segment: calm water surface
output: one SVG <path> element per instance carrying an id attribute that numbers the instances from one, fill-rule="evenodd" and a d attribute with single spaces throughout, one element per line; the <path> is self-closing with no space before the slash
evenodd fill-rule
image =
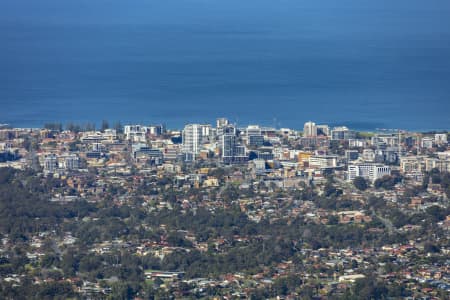
<path id="1" fill-rule="evenodd" d="M 40 126 L 49 121 L 69 122 L 110 121 L 153 123 L 165 122 L 170 128 L 178 128 L 189 122 L 212 122 L 216 117 L 225 116 L 240 124 L 257 123 L 272 126 L 299 128 L 310 119 L 320 123 L 345 124 L 357 129 L 398 128 L 415 130 L 450 129 L 450 2 L 442 0 L 431 1 L 405 0 L 282 1 L 254 0 L 244 1 L 184 0 L 148 1 L 88 0 L 70 1 L 43 0 L 39 1 L 1 0 L 0 8 L 0 122 L 20 126 Z"/>

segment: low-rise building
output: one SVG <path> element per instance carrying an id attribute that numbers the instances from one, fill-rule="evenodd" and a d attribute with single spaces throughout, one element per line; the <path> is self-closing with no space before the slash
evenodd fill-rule
<path id="1" fill-rule="evenodd" d="M 391 174 L 391 167 L 380 164 L 370 163 L 363 163 L 361 164 L 352 164 L 348 166 L 347 181 L 353 181 L 357 177 L 362 177 L 372 182 L 384 176 Z"/>

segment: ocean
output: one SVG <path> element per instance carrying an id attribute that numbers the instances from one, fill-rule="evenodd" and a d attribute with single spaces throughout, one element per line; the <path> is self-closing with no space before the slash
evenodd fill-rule
<path id="1" fill-rule="evenodd" d="M 299 129 L 309 119 L 321 124 L 346 125 L 357 130 L 373 130 L 380 128 L 415 130 L 450 130 L 450 2 L 445 0 L 377 0 L 329 0 L 317 1 L 279 0 L 218 1 L 212 0 L 133 0 L 125 1 L 113 0 L 41 1 L 1 0 L 0 5 L 0 122 L 19 127 L 39 127 L 48 122 L 79 123 L 108 121 L 112 122 L 150 124 L 165 123 L 168 128 L 179 128 L 191 122 L 213 123 L 216 117 L 226 117 L 240 125 L 254 124 Z"/>

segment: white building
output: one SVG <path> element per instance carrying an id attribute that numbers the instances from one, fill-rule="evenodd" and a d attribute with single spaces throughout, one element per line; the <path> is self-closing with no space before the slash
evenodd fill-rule
<path id="1" fill-rule="evenodd" d="M 81 141 L 86 142 L 97 142 L 106 141 L 111 142 L 117 139 L 117 135 L 116 130 L 112 129 L 105 129 L 104 132 L 97 131 L 93 131 L 83 132 L 81 137 Z"/>
<path id="2" fill-rule="evenodd" d="M 364 149 L 362 155 L 362 159 L 367 162 L 373 162 L 375 159 L 376 155 L 374 150 L 372 149 Z"/>
<path id="3" fill-rule="evenodd" d="M 447 145 L 448 143 L 447 138 L 447 134 L 445 133 L 441 133 L 443 134 L 435 134 L 435 139 L 434 137 L 435 144 L 440 145 Z"/>
<path id="4" fill-rule="evenodd" d="M 342 127 L 334 127 L 332 131 L 331 129 L 331 139 L 334 140 L 344 140 L 355 139 L 356 137 L 356 132 L 352 130 L 350 130 L 346 127 L 344 126 L 340 126 Z"/>
<path id="5" fill-rule="evenodd" d="M 117 133 L 115 129 L 105 129 L 103 133 L 103 137 L 107 138 L 105 139 L 111 141 L 118 139 L 117 138 Z"/>
<path id="6" fill-rule="evenodd" d="M 334 155 L 317 155 L 309 157 L 309 166 L 313 168 L 332 168 L 337 166 L 337 161 L 338 157 Z"/>
<path id="7" fill-rule="evenodd" d="M 264 136 L 262 135 L 262 131 L 260 127 L 257 125 L 249 125 L 246 129 L 247 141 L 248 145 L 253 146 L 262 146 L 264 143 Z"/>
<path id="8" fill-rule="evenodd" d="M 315 123 L 310 121 L 304 124 L 303 136 L 306 137 L 313 137 L 317 136 L 317 128 Z"/>
<path id="9" fill-rule="evenodd" d="M 173 145 L 169 145 L 163 149 L 163 156 L 164 160 L 169 161 L 173 161 L 177 159 L 179 153 L 179 149 L 178 146 Z"/>
<path id="10" fill-rule="evenodd" d="M 145 143 L 146 141 L 146 136 L 148 132 L 148 127 L 140 125 L 127 125 L 125 126 L 124 127 L 124 132 L 126 139 L 135 143 Z"/>
<path id="11" fill-rule="evenodd" d="M 224 118 L 218 118 L 216 121 L 216 128 L 218 129 L 226 126 L 230 124 L 229 123 L 228 119 Z"/>
<path id="12" fill-rule="evenodd" d="M 390 167 L 380 164 L 366 163 L 361 164 L 353 164 L 348 166 L 348 178 L 347 176 L 348 181 L 353 181 L 357 177 L 362 177 L 372 182 L 373 182 L 377 179 L 381 178 L 386 175 L 390 175 L 391 171 Z"/>
<path id="13" fill-rule="evenodd" d="M 242 163 L 247 161 L 246 151 L 245 147 L 238 144 L 236 135 L 231 133 L 227 133 L 223 135 L 222 134 L 221 139 L 222 161 L 227 164 L 236 163 Z"/>
<path id="14" fill-rule="evenodd" d="M 249 125 L 248 127 L 247 125 L 246 132 L 247 136 L 252 135 L 261 135 L 262 133 L 261 128 L 257 125 Z"/>
<path id="15" fill-rule="evenodd" d="M 426 171 L 430 171 L 433 169 L 437 169 L 441 172 L 450 172 L 450 159 L 446 159 L 441 157 L 439 158 L 426 158 L 425 161 L 425 167 Z"/>
<path id="16" fill-rule="evenodd" d="M 151 136 L 159 136 L 165 133 L 166 130 L 164 125 L 160 124 L 161 125 L 151 125 L 148 127 L 148 131 Z"/>
<path id="17" fill-rule="evenodd" d="M 203 125 L 199 124 L 189 124 L 184 127 L 182 134 L 182 138 L 183 148 L 182 146 L 183 153 L 192 154 L 193 159 L 200 153 L 203 137 L 203 133 L 207 130 L 204 130 Z"/>
<path id="18" fill-rule="evenodd" d="M 421 141 L 421 147 L 424 148 L 429 149 L 433 147 L 433 145 L 434 139 L 431 137 L 423 137 Z"/>
<path id="19" fill-rule="evenodd" d="M 316 128 L 317 134 L 321 134 L 327 136 L 331 135 L 330 134 L 330 129 L 328 125 L 317 125 Z"/>
<path id="20" fill-rule="evenodd" d="M 77 170 L 80 168 L 80 158 L 75 154 L 67 154 L 57 155 L 52 153 L 44 156 L 41 162 L 44 168 L 44 172 L 46 175 L 51 174 L 62 174 L 66 172 L 66 171 Z"/>
<path id="21" fill-rule="evenodd" d="M 199 127 L 200 125 L 202 136 L 202 138 L 209 138 L 212 134 L 212 126 L 209 124 L 200 124 Z"/>
<path id="22" fill-rule="evenodd" d="M 56 155 L 54 154 L 49 154 L 45 156 L 44 161 L 44 173 L 47 174 L 51 174 L 56 172 L 58 167 L 58 159 Z"/>
<path id="23" fill-rule="evenodd" d="M 266 168 L 265 163 L 266 165 L 265 160 L 261 159 L 255 159 L 251 161 L 251 163 L 254 169 L 255 173 L 259 174 L 264 173 L 264 172 Z"/>
<path id="24" fill-rule="evenodd" d="M 421 172 L 425 171 L 425 157 L 423 156 L 406 156 L 400 158 L 400 170 L 403 174 L 407 174 Z"/>
<path id="25" fill-rule="evenodd" d="M 80 168 L 80 161 L 78 156 L 74 154 L 70 154 L 62 156 L 61 156 L 59 161 L 60 161 L 59 165 L 62 169 L 71 170 L 76 170 Z"/>
<path id="26" fill-rule="evenodd" d="M 396 147 L 398 146 L 399 136 L 396 134 L 377 134 L 371 138 L 371 144 L 376 147 L 385 145 L 386 146 Z"/>
<path id="27" fill-rule="evenodd" d="M 348 141 L 350 149 L 351 148 L 357 148 L 357 147 L 361 148 L 366 146 L 366 144 L 365 140 L 361 139 L 349 139 Z"/>

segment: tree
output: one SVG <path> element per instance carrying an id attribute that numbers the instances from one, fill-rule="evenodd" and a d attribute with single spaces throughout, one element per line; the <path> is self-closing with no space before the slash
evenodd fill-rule
<path id="1" fill-rule="evenodd" d="M 339 218 L 335 215 L 330 215 L 328 218 L 328 224 L 331 225 L 337 225 L 339 222 Z"/>
<path id="2" fill-rule="evenodd" d="M 123 127 L 120 121 L 114 123 L 114 128 L 118 134 L 121 133 L 123 133 Z"/>
<path id="3" fill-rule="evenodd" d="M 63 126 L 62 125 L 61 123 L 46 123 L 45 125 L 44 123 L 44 128 L 50 130 L 54 131 L 58 131 L 58 132 L 62 131 Z"/>
<path id="4" fill-rule="evenodd" d="M 425 243 L 424 248 L 424 252 L 427 253 L 439 253 L 440 251 L 440 247 L 437 245 L 430 242 L 426 242 L 428 243 Z"/>
<path id="5" fill-rule="evenodd" d="M 119 283 L 114 283 L 112 286 L 111 298 L 114 299 L 133 299 L 134 296 L 136 292 L 133 287 L 132 285 L 127 282 L 117 282 Z"/>
<path id="6" fill-rule="evenodd" d="M 354 287 L 354 296 L 358 299 L 382 299 L 386 297 L 388 292 L 387 288 L 382 282 L 378 282 L 376 278 L 372 277 L 368 277 L 366 278 L 357 280 Z"/>
<path id="7" fill-rule="evenodd" d="M 391 190 L 394 188 L 395 184 L 399 183 L 401 180 L 401 178 L 397 176 L 394 176 L 386 175 L 381 178 L 377 179 L 374 183 L 375 188 L 382 188 L 386 190 Z"/>
<path id="8" fill-rule="evenodd" d="M 84 126 L 83 131 L 95 131 L 95 123 L 87 122 Z"/>
<path id="9" fill-rule="evenodd" d="M 71 123 L 71 122 L 66 125 L 66 130 L 76 133 L 79 133 L 81 130 L 81 126 L 77 124 Z"/>
<path id="10" fill-rule="evenodd" d="M 329 179 L 325 185 L 324 188 L 324 196 L 327 197 L 337 197 L 343 194 L 343 191 L 334 187 L 332 179 Z"/>
<path id="11" fill-rule="evenodd" d="M 368 184 L 366 180 L 362 177 L 358 176 L 359 177 L 355 177 L 353 181 L 353 184 L 358 190 L 363 191 L 367 189 L 368 188 Z"/>
<path id="12" fill-rule="evenodd" d="M 101 131 L 106 131 L 104 130 L 109 129 L 109 124 L 107 120 L 103 120 L 101 126 Z"/>

